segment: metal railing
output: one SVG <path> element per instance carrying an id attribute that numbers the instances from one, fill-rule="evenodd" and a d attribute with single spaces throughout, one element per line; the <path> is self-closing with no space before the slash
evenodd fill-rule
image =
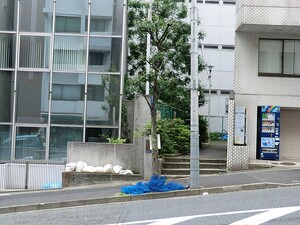
<path id="1" fill-rule="evenodd" d="M 228 117 L 226 116 L 211 116 L 210 121 L 210 131 L 212 132 L 227 133 L 228 129 Z M 208 121 L 208 117 L 207 116 L 203 116 L 207 119 Z"/>
<path id="2" fill-rule="evenodd" d="M 0 189 L 32 189 L 30 190 L 38 189 L 61 188 L 62 182 L 62 173 L 65 169 L 65 162 L 34 161 L 15 160 L 11 161 L 0 161 Z"/>

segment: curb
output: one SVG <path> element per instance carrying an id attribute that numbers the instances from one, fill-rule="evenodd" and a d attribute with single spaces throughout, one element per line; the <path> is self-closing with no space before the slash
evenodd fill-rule
<path id="1" fill-rule="evenodd" d="M 150 200 L 155 199 L 166 198 L 183 197 L 201 195 L 223 193 L 241 191 L 254 190 L 274 188 L 300 186 L 300 183 L 287 184 L 275 183 L 251 183 L 253 184 L 248 184 L 227 186 L 206 188 L 194 189 L 176 191 L 155 193 L 150 193 L 139 195 L 118 196 L 114 196 L 99 198 L 87 199 L 70 201 L 47 203 L 43 203 L 23 205 L 6 207 L 0 207 L 0 214 L 3 214 L 20 212 L 51 209 L 72 207 L 99 204 L 117 203 L 124 202 L 146 200 Z"/>

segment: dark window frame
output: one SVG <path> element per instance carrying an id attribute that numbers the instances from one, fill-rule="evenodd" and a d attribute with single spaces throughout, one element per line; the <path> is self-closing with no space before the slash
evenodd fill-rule
<path id="1" fill-rule="evenodd" d="M 104 85 L 91 85 L 89 84 L 87 88 L 87 101 L 91 101 L 104 102 L 105 100 L 105 90 Z M 82 88 L 84 89 L 84 85 Z M 101 93 L 99 96 L 99 92 Z M 84 93 L 83 91 L 82 93 Z"/>
<path id="2" fill-rule="evenodd" d="M 103 51 L 94 51 L 90 50 L 89 53 L 89 65 L 92 66 L 104 66 L 105 64 L 105 52 Z M 98 64 L 96 63 L 98 60 L 96 59 L 99 59 L 99 62 Z"/>
<path id="3" fill-rule="evenodd" d="M 71 16 L 66 16 L 56 15 L 55 22 L 55 33 L 81 33 L 81 17 Z M 70 26 L 68 26 L 67 22 L 69 21 L 66 21 L 71 19 L 75 19 L 80 21 L 77 21 L 79 25 L 79 31 L 77 28 L 76 31 L 72 30 L 70 30 L 68 29 L 72 27 Z M 59 29 L 58 31 L 58 21 L 59 19 L 63 19 L 64 21 L 64 26 L 63 28 L 65 29 Z"/>
<path id="4" fill-rule="evenodd" d="M 57 83 L 53 84 L 52 95 L 52 100 L 57 101 L 83 101 L 82 96 L 81 98 L 82 94 L 82 88 L 80 87 L 81 85 L 64 84 L 55 84 Z M 76 99 L 70 99 L 64 98 L 64 91 L 63 89 L 68 86 L 70 86 L 79 88 L 80 92 L 80 97 Z M 57 97 L 53 94 L 54 90 L 54 86 L 59 86 L 61 89 L 61 93 L 59 98 Z"/>
<path id="5" fill-rule="evenodd" d="M 281 39 L 263 38 L 259 38 L 258 43 L 259 41 L 258 45 L 259 47 L 260 45 L 260 41 L 263 40 L 271 40 L 269 41 L 275 40 L 282 41 L 282 45 L 281 60 L 281 73 L 273 73 L 259 72 L 260 58 L 260 48 L 258 47 L 258 76 L 278 77 L 291 78 L 299 78 L 300 76 L 300 74 L 285 74 L 284 71 L 284 43 L 286 40 L 299 41 L 300 41 L 300 39 Z"/>

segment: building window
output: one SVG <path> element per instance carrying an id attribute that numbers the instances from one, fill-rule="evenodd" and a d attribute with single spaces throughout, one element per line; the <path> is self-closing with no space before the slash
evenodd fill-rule
<path id="1" fill-rule="evenodd" d="M 96 17 L 91 17 L 90 26 L 90 32 L 108 32 L 109 20 L 105 19 L 95 18 Z M 88 19 L 86 16 L 86 25 L 85 29 L 87 32 Z"/>
<path id="2" fill-rule="evenodd" d="M 91 51 L 89 54 L 89 65 L 104 65 L 104 54 L 105 56 L 104 52 L 99 52 Z"/>
<path id="3" fill-rule="evenodd" d="M 88 85 L 87 94 L 87 100 L 90 101 L 99 101 L 103 102 L 104 100 L 104 92 L 105 94 L 104 86 L 102 85 Z M 84 86 L 81 87 L 84 89 Z M 83 92 L 84 94 L 84 91 Z"/>
<path id="4" fill-rule="evenodd" d="M 53 84 L 52 97 L 53 100 L 73 101 L 78 101 L 82 100 L 81 97 L 81 86 L 77 85 L 56 84 Z"/>
<path id="5" fill-rule="evenodd" d="M 300 60 L 300 40 L 285 40 L 284 43 L 284 53 L 283 58 L 284 56 L 284 62 L 283 60 L 284 65 L 283 70 L 284 70 L 284 74 L 295 74 L 300 75 L 300 64 L 298 63 Z"/>
<path id="6" fill-rule="evenodd" d="M 80 25 L 81 23 L 81 18 L 79 17 L 70 17 L 56 16 L 55 25 L 55 32 L 61 32 L 66 33 L 64 32 L 75 33 L 80 33 L 81 31 Z"/>
<path id="7" fill-rule="evenodd" d="M 300 40 L 273 40 L 261 39 L 259 45 L 259 74 L 261 75 L 265 74 L 278 75 L 300 75 L 300 65 L 296 62 L 300 60 Z"/>

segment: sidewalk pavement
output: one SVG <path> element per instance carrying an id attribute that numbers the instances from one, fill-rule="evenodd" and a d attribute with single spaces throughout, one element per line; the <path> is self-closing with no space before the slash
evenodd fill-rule
<path id="1" fill-rule="evenodd" d="M 129 196 L 121 194 L 120 190 L 122 186 L 131 185 L 134 183 L 117 182 L 95 185 L 84 186 L 51 190 L 28 191 L 15 191 L 5 192 L 0 190 L 0 214 L 35 210 L 39 210 L 77 206 L 84 205 L 101 204 L 132 201 L 141 200 L 163 198 L 178 197 L 196 195 L 211 194 L 247 190 L 296 186 L 300 186 L 300 167 L 290 168 L 275 167 L 266 169 L 241 171 L 239 172 L 230 172 L 225 174 L 213 175 L 200 175 L 200 185 L 199 189 L 192 189 L 159 193 L 151 193 L 140 195 L 135 195 Z M 171 180 L 189 186 L 189 178 L 183 178 L 181 179 Z"/>

